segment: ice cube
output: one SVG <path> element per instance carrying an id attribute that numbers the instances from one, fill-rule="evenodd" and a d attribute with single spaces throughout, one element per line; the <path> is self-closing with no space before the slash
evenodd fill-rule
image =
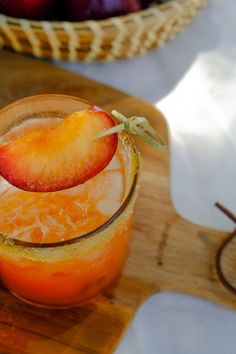
<path id="1" fill-rule="evenodd" d="M 116 170 L 121 168 L 121 163 L 120 158 L 116 155 L 115 155 L 109 164 L 106 168 L 106 171 L 112 170 Z"/>
<path id="2" fill-rule="evenodd" d="M 0 198 L 4 196 L 8 191 L 11 191 L 11 189 L 15 189 L 12 185 L 7 182 L 4 178 L 0 177 Z"/>
<path id="3" fill-rule="evenodd" d="M 118 210 L 120 206 L 120 202 L 115 200 L 109 199 L 103 199 L 97 203 L 97 206 L 98 210 L 104 214 L 111 216 Z"/>
<path id="4" fill-rule="evenodd" d="M 93 180 L 89 186 L 89 193 L 91 198 L 96 200 L 110 198 L 110 199 L 121 200 L 122 196 L 123 188 L 122 177 L 120 173 L 119 172 L 111 171 L 109 172 L 107 171 L 98 176 Z"/>

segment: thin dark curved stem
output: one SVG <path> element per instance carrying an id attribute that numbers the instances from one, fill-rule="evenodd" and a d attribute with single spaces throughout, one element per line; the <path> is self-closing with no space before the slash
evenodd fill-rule
<path id="1" fill-rule="evenodd" d="M 223 271 L 222 266 L 222 261 L 223 253 L 227 247 L 232 241 L 236 236 L 236 229 L 230 236 L 225 239 L 219 248 L 216 255 L 216 268 L 217 274 L 220 280 L 225 287 L 226 288 L 233 293 L 236 294 L 236 287 L 233 286 L 226 278 Z"/>
<path id="2" fill-rule="evenodd" d="M 236 216 L 227 209 L 221 204 L 218 201 L 217 203 L 216 201 L 215 206 L 221 211 L 229 218 L 235 223 L 236 223 Z"/>
<path id="3" fill-rule="evenodd" d="M 233 286 L 226 278 L 223 271 L 222 266 L 222 261 L 223 253 L 236 236 L 236 228 L 221 244 L 217 252 L 216 257 L 216 264 L 215 262 L 216 267 L 216 271 L 219 278 L 219 279 L 225 288 L 229 290 L 231 293 L 236 294 L 236 287 Z M 221 211 L 230 219 L 236 224 L 236 216 L 222 205 L 218 201 L 217 203 L 216 201 L 215 206 Z"/>

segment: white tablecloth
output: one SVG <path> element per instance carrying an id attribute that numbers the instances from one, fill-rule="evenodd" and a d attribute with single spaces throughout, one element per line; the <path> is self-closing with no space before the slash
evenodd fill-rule
<path id="1" fill-rule="evenodd" d="M 60 63 L 59 65 L 81 73 L 90 77 L 146 99 L 161 109 L 166 117 L 170 128 L 171 143 L 171 190 L 173 202 L 178 212 L 184 217 L 196 223 L 224 230 L 232 230 L 234 225 L 216 210 L 212 204 L 217 200 L 236 213 L 236 165 L 234 160 L 236 149 L 236 0 L 211 0 L 209 4 L 192 24 L 181 34 L 162 48 L 144 57 L 131 60 L 118 61 L 113 63 L 79 64 Z M 115 354 L 223 354 L 236 354 L 235 330 L 236 326 L 236 312 L 230 311 L 212 303 L 179 294 L 160 294 L 155 296 L 143 306 Z"/>

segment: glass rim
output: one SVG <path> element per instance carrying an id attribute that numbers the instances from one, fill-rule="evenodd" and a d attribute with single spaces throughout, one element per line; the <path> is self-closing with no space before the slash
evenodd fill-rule
<path id="1" fill-rule="evenodd" d="M 133 140 L 131 136 L 127 132 L 122 132 L 122 136 L 127 136 L 129 140 L 129 144 L 134 152 L 135 170 L 130 190 L 128 194 L 117 211 L 104 223 L 95 229 L 87 233 L 70 239 L 56 242 L 52 242 L 44 243 L 24 241 L 14 238 L 10 238 L 6 235 L 0 232 L 0 233 L 4 238 L 4 240 L 6 236 L 8 241 L 14 246 L 30 249 L 29 248 L 39 249 L 54 248 L 72 245 L 92 237 L 107 229 L 125 210 L 129 204 L 135 192 L 137 186 L 140 167 L 140 162 L 139 153 Z M 86 100 L 79 98 L 75 96 L 55 94 L 41 94 L 39 95 L 35 95 L 22 98 L 7 105 L 0 109 L 1 114 L 6 109 L 10 108 L 20 102 L 26 101 L 29 99 L 33 99 L 46 97 L 48 98 L 49 96 L 67 99 L 73 99 L 85 103 L 89 105 L 93 105 L 92 103 Z M 0 242 L 2 242 L 1 238 Z"/>

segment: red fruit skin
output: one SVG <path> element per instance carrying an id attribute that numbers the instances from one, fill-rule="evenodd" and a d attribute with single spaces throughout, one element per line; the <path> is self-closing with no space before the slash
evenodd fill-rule
<path id="1" fill-rule="evenodd" d="M 92 19 L 96 20 L 103 19 L 110 17 L 123 15 L 140 10 L 141 6 L 140 5 L 139 0 L 66 0 L 66 5 L 69 18 L 72 21 L 81 21 L 85 20 Z"/>
<path id="2" fill-rule="evenodd" d="M 20 18 L 24 18 L 32 20 L 43 20 L 47 19 L 51 12 L 55 3 L 55 0 L 0 0 L 0 13 L 4 14 L 8 16 Z"/>

